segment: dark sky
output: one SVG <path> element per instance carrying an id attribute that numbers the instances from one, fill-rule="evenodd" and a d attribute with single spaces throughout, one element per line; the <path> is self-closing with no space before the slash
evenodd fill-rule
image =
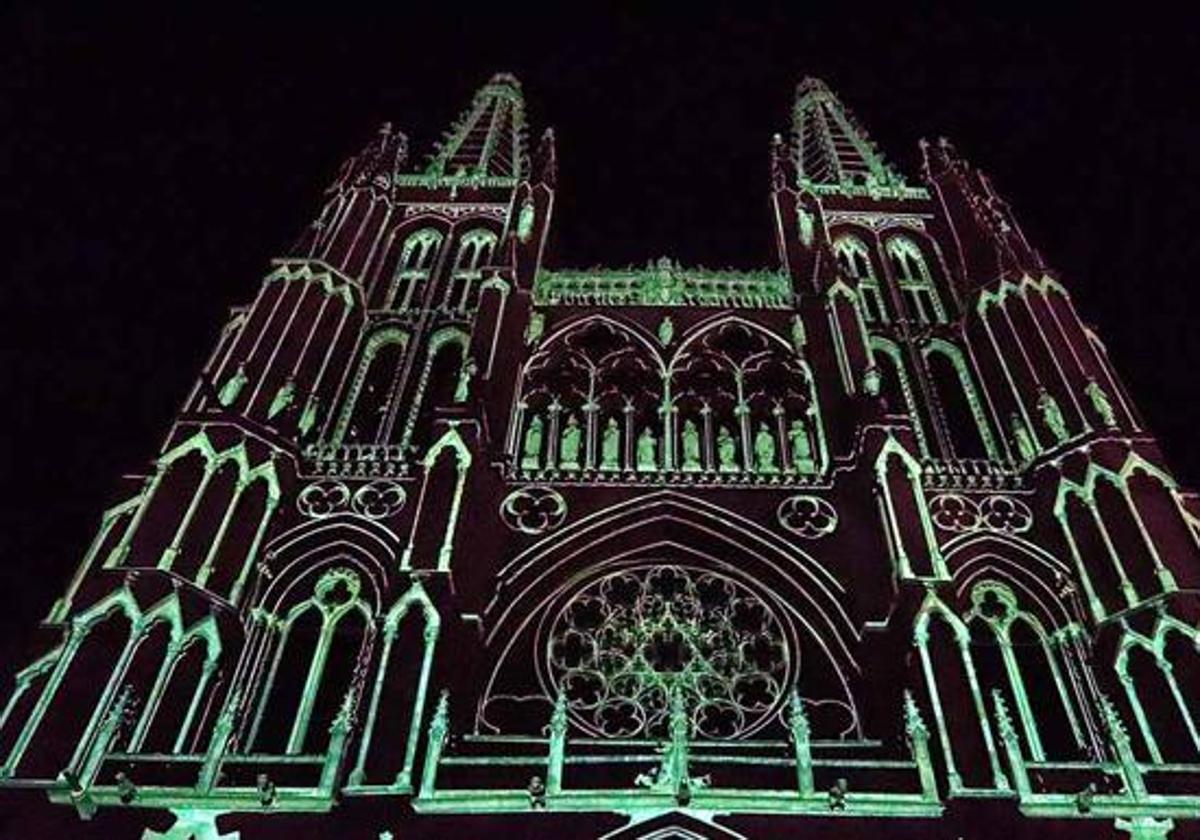
<path id="1" fill-rule="evenodd" d="M 772 262 L 766 207 L 766 148 L 771 133 L 786 130 L 794 84 L 807 73 L 823 77 L 845 99 L 894 161 L 915 175 L 917 137 L 944 134 L 993 177 L 1032 239 L 1073 290 L 1085 318 L 1098 325 L 1117 365 L 1186 482 L 1200 479 L 1200 452 L 1189 447 L 1200 418 L 1193 364 L 1200 354 L 1194 322 L 1200 239 L 1192 229 L 1200 207 L 1200 135 L 1194 111 L 1200 79 L 1196 20 L 1113 17 L 1012 18 L 965 21 L 900 5 L 887 19 L 870 16 L 860 4 L 826 3 L 822 12 L 736 14 L 625 11 L 592 21 L 475 13 L 456 3 L 440 21 L 361 13 L 325 18 L 294 9 L 277 18 L 208 4 L 189 14 L 158 11 L 56 14 L 20 5 L 6 13 L 0 65 L 0 210 L 3 214 L 5 375 L 0 468 L 8 491 L 0 528 L 0 578 L 10 632 L 0 646 L 0 661 L 9 662 L 79 560 L 118 475 L 143 469 L 212 344 L 227 307 L 250 299 L 267 264 L 315 214 L 322 190 L 343 156 L 359 147 L 384 119 L 404 129 L 418 158 L 493 71 L 508 70 L 521 77 L 534 130 L 555 126 L 561 163 L 553 265 L 627 264 L 666 254 L 695 265 L 751 267 Z"/>

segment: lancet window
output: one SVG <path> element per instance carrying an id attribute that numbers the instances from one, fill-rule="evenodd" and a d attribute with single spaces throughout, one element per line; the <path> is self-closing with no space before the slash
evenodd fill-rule
<path id="1" fill-rule="evenodd" d="M 247 740 L 253 752 L 281 752 L 289 754 L 319 754 L 324 748 L 331 723 L 350 688 L 356 665 L 370 641 L 373 611 L 360 594 L 361 582 L 357 572 L 338 566 L 324 573 L 314 586 L 309 597 L 291 606 L 279 619 L 280 628 L 266 672 L 266 681 Z"/>
<path id="2" fill-rule="evenodd" d="M 367 341 L 358 367 L 350 383 L 334 437 L 340 443 L 375 443 L 384 427 L 393 386 L 408 339 L 406 334 L 394 328 L 386 328 L 372 334 Z"/>
<path id="3" fill-rule="evenodd" d="M 839 266 L 844 274 L 856 280 L 859 308 L 866 323 L 885 323 L 889 320 L 883 295 L 870 260 L 868 249 L 858 238 L 846 235 L 838 238 L 834 244 L 834 251 Z"/>
<path id="4" fill-rule="evenodd" d="M 977 585 L 971 591 L 971 605 L 964 618 L 970 634 L 980 684 L 985 698 L 990 698 L 993 691 L 1000 691 L 1014 720 L 1026 757 L 1034 761 L 1075 757 L 1083 747 L 1083 736 L 1069 688 L 1069 677 L 1060 666 L 1057 649 L 1042 621 L 1022 605 L 1009 586 L 989 580 Z"/>
<path id="5" fill-rule="evenodd" d="M 421 307 L 424 289 L 429 280 L 443 237 L 439 231 L 426 227 L 413 233 L 405 241 L 383 307 L 404 310 Z"/>
<path id="6" fill-rule="evenodd" d="M 928 442 L 921 416 L 918 411 L 916 402 L 904 357 L 899 347 L 891 341 L 873 336 L 870 344 L 874 361 L 879 371 L 881 392 L 891 413 L 906 413 L 911 420 L 921 454 L 928 457 L 929 453 Z"/>
<path id="7" fill-rule="evenodd" d="M 942 340 L 934 340 L 923 351 L 927 372 L 936 391 L 944 428 L 953 452 L 948 456 L 960 458 L 978 458 L 999 456 L 967 362 L 958 348 Z"/>
<path id="8" fill-rule="evenodd" d="M 945 322 L 946 315 L 925 259 L 919 247 L 909 239 L 902 237 L 894 237 L 887 242 L 886 250 L 910 320 L 922 323 Z"/>
<path id="9" fill-rule="evenodd" d="M 440 307 L 447 311 L 465 313 L 474 307 L 476 294 L 482 275 L 481 268 L 490 262 L 497 242 L 497 235 L 489 230 L 481 228 L 468 231 L 461 237 L 455 258 L 451 275 Z"/>
<path id="10" fill-rule="evenodd" d="M 1124 704 L 1128 707 L 1135 725 L 1135 748 L 1143 758 L 1156 762 L 1181 762 L 1194 763 L 1200 760 L 1200 702 L 1193 689 L 1200 681 L 1200 654 L 1196 651 L 1200 640 L 1195 629 L 1168 615 L 1158 621 L 1150 638 L 1129 631 L 1123 640 L 1115 662 L 1116 675 L 1122 687 Z"/>

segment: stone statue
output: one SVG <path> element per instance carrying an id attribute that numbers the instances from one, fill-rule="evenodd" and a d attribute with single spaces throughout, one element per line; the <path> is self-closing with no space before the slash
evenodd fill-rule
<path id="1" fill-rule="evenodd" d="M 794 352 L 798 356 L 802 356 L 804 346 L 806 342 L 806 336 L 803 322 L 799 315 L 793 315 L 791 323 L 791 338 Z"/>
<path id="2" fill-rule="evenodd" d="M 541 453 L 543 433 L 543 422 L 540 415 L 534 415 L 528 425 L 524 440 L 523 457 L 521 463 L 522 469 L 536 470 L 541 469 Z"/>
<path id="3" fill-rule="evenodd" d="M 620 448 L 621 436 L 619 424 L 615 418 L 609 417 L 602 436 L 600 470 L 605 471 L 620 471 Z"/>
<path id="4" fill-rule="evenodd" d="M 719 471 L 723 473 L 734 473 L 739 472 L 735 441 L 727 428 L 721 426 L 718 431 L 717 440 Z"/>
<path id="5" fill-rule="evenodd" d="M 1010 414 L 1010 426 L 1012 430 L 1012 435 L 1018 451 L 1018 455 L 1022 463 L 1029 463 L 1036 455 L 1036 449 L 1028 429 L 1017 414 Z"/>
<path id="6" fill-rule="evenodd" d="M 562 470 L 578 470 L 580 466 L 579 457 L 581 442 L 581 430 L 579 424 L 574 415 L 570 415 L 561 436 L 559 465 Z"/>
<path id="7" fill-rule="evenodd" d="M 535 311 L 531 311 L 525 333 L 525 340 L 527 345 L 534 345 L 539 341 L 544 331 L 545 323 L 545 319 L 542 313 Z"/>
<path id="8" fill-rule="evenodd" d="M 882 377 L 878 367 L 874 365 L 870 365 L 865 369 L 863 377 L 863 390 L 869 396 L 874 397 L 879 396 L 882 384 Z"/>
<path id="9" fill-rule="evenodd" d="M 658 336 L 660 341 L 663 346 L 668 346 L 674 338 L 674 326 L 670 315 L 664 317 L 660 323 L 658 330 Z"/>
<path id="10" fill-rule="evenodd" d="M 775 474 L 779 472 L 776 462 L 776 443 L 766 424 L 760 423 L 754 440 L 756 471 L 760 474 Z"/>
<path id="11" fill-rule="evenodd" d="M 1089 383 L 1085 389 L 1085 393 L 1091 402 L 1094 409 L 1101 419 L 1106 428 L 1115 428 L 1118 424 L 1112 404 L 1104 390 L 1094 379 L 1089 379 Z"/>
<path id="12" fill-rule="evenodd" d="M 657 456 L 657 441 L 654 434 L 649 427 L 645 427 L 637 440 L 637 472 L 654 472 L 658 471 Z"/>
<path id="13" fill-rule="evenodd" d="M 289 376 L 276 394 L 268 410 L 268 418 L 273 418 L 292 405 L 294 401 L 296 389 L 294 378 Z"/>
<path id="14" fill-rule="evenodd" d="M 219 393 L 219 400 L 222 405 L 228 407 L 236 400 L 242 389 L 248 381 L 248 377 L 245 370 L 244 364 L 239 364 L 234 375 L 224 384 Z"/>
<path id="15" fill-rule="evenodd" d="M 454 403 L 460 403 L 465 402 L 468 396 L 470 383 L 474 375 L 478 370 L 477 364 L 473 358 L 467 357 L 463 361 L 460 367 L 456 388 L 453 397 Z"/>
<path id="16" fill-rule="evenodd" d="M 816 473 L 816 464 L 813 456 L 809 434 L 804 421 L 800 419 L 794 419 L 789 426 L 788 436 L 791 447 L 791 452 L 793 465 L 797 472 L 804 474 Z"/>
<path id="17" fill-rule="evenodd" d="M 1069 437 L 1062 411 L 1054 397 L 1043 388 L 1040 390 L 1037 404 L 1042 416 L 1043 421 L 1054 437 L 1057 443 L 1065 442 Z"/>
<path id="18" fill-rule="evenodd" d="M 532 235 L 535 218 L 535 209 L 532 201 L 527 198 L 523 203 L 518 216 L 517 231 L 517 237 L 520 242 L 525 243 L 529 241 Z"/>
<path id="19" fill-rule="evenodd" d="M 682 470 L 686 472 L 699 472 L 702 468 L 700 457 L 700 436 L 698 428 L 692 420 L 688 419 L 685 423 L 682 437 L 683 451 L 683 457 Z"/>

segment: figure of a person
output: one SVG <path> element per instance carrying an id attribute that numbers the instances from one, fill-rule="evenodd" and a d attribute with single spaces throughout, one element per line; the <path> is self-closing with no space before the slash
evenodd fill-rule
<path id="1" fill-rule="evenodd" d="M 579 458 L 581 443 L 581 430 L 579 424 L 574 415 L 570 415 L 561 436 L 559 467 L 564 470 L 578 470 L 580 465 Z"/>
<path id="2" fill-rule="evenodd" d="M 618 471 L 620 467 L 620 445 L 621 435 L 619 425 L 615 418 L 609 417 L 602 435 L 601 450 L 601 459 L 600 470 L 605 471 Z"/>
<path id="3" fill-rule="evenodd" d="M 521 463 L 522 469 L 535 470 L 541 469 L 541 453 L 543 433 L 543 422 L 540 415 L 534 415 L 530 421 L 524 438 L 523 457 Z"/>
<path id="4" fill-rule="evenodd" d="M 722 425 L 718 430 L 717 440 L 718 462 L 718 470 L 723 473 L 735 473 L 739 471 L 737 460 L 736 444 L 729 430 Z"/>
<path id="5" fill-rule="evenodd" d="M 467 357 L 463 362 L 460 368 L 453 398 L 454 403 L 460 403 L 465 402 L 469 394 L 469 388 L 471 380 L 478 369 L 476 364 L 473 358 Z"/>
<path id="6" fill-rule="evenodd" d="M 1036 449 L 1028 429 L 1017 414 L 1013 412 L 1010 416 L 1010 425 L 1020 460 L 1023 464 L 1032 461 L 1036 454 Z"/>
<path id="7" fill-rule="evenodd" d="M 686 472 L 699 472 L 702 468 L 700 458 L 700 435 L 697 425 L 689 418 L 684 424 L 683 437 L 683 457 L 682 470 Z"/>
<path id="8" fill-rule="evenodd" d="M 754 440 L 756 471 L 760 474 L 774 474 L 780 472 L 776 463 L 776 446 L 775 441 L 765 423 L 760 423 Z"/>
<path id="9" fill-rule="evenodd" d="M 657 441 L 654 434 L 649 427 L 645 427 L 639 437 L 637 443 L 637 472 L 654 472 L 658 470 L 657 457 Z"/>
<path id="10" fill-rule="evenodd" d="M 813 456 L 809 434 L 803 419 L 793 419 L 790 425 L 788 434 L 791 450 L 793 465 L 797 472 L 804 474 L 816 472 L 816 465 Z"/>
<path id="11" fill-rule="evenodd" d="M 1037 404 L 1042 416 L 1043 421 L 1058 443 L 1065 442 L 1069 436 L 1061 409 L 1056 399 L 1044 389 L 1041 389 Z"/>
<path id="12" fill-rule="evenodd" d="M 1115 428 L 1118 424 L 1112 404 L 1104 390 L 1093 378 L 1085 389 L 1085 393 L 1091 402 L 1094 409 L 1100 417 L 1106 428 Z"/>

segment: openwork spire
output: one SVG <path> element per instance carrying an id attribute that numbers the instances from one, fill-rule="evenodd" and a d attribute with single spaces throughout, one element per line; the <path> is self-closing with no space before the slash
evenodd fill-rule
<path id="1" fill-rule="evenodd" d="M 432 153 L 427 174 L 438 176 L 457 176 L 501 178 L 520 178 L 527 169 L 524 104 L 519 81 L 510 74 L 501 73 L 496 75 L 476 93 L 469 108 L 463 112 Z"/>
<path id="2" fill-rule="evenodd" d="M 875 193 L 906 192 L 905 181 L 884 159 L 861 125 L 828 87 L 820 80 L 808 76 L 798 85 L 793 111 L 793 127 L 799 184 L 830 192 L 830 187 L 845 191 Z"/>

